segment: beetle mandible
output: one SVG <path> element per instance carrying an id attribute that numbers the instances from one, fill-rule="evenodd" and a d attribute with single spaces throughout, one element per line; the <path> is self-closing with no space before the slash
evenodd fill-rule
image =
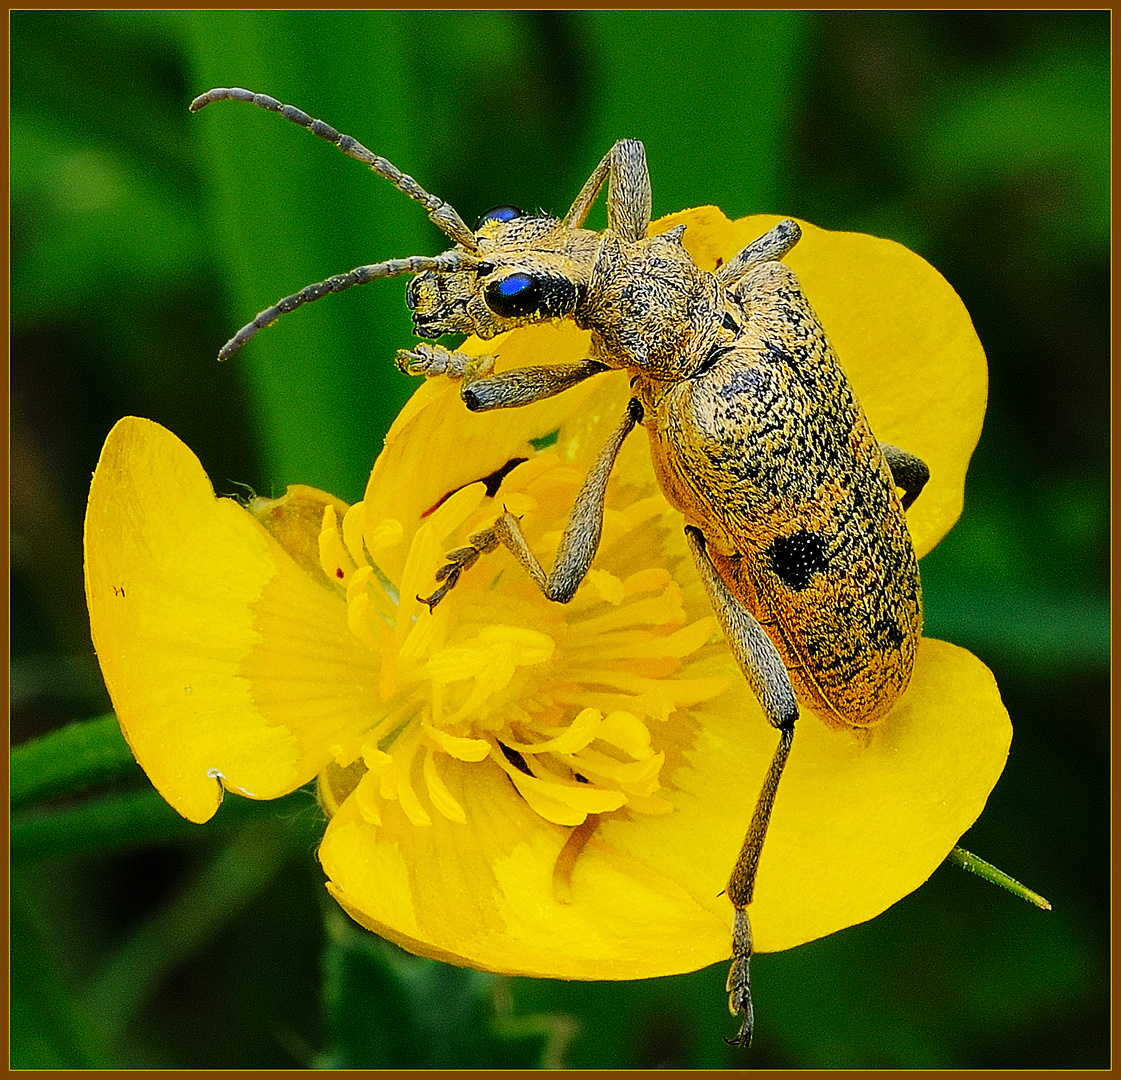
<path id="1" fill-rule="evenodd" d="M 455 246 L 438 256 L 417 256 L 368 265 L 309 286 L 260 313 L 220 351 L 224 360 L 277 317 L 308 301 L 380 278 L 412 274 L 406 295 L 418 337 L 472 333 L 484 339 L 529 323 L 568 318 L 591 334 L 590 356 L 578 363 L 492 372 L 494 360 L 424 344 L 398 353 L 397 365 L 410 373 L 459 378 L 466 407 L 477 411 L 521 406 L 549 397 L 607 370 L 627 370 L 633 397 L 578 494 L 551 570 L 545 573 L 509 512 L 447 556 L 436 591 L 424 601 L 434 607 L 478 557 L 504 544 L 551 601 L 569 602 L 591 566 L 599 543 L 607 484 L 618 450 L 637 424 L 647 428 L 656 475 L 669 502 L 684 516 L 687 543 L 728 644 L 779 739 L 726 891 L 734 909 L 729 1009 L 744 1018 L 734 1044 L 748 1044 L 754 1023 L 748 975 L 753 943 L 748 913 L 771 809 L 792 741 L 800 700 L 832 728 L 863 731 L 882 718 L 908 686 L 921 630 L 921 594 L 917 562 L 904 514 L 929 477 L 925 463 L 898 447 L 877 442 L 794 272 L 780 260 L 801 238 L 796 222 L 783 220 L 712 273 L 699 268 L 681 244 L 684 225 L 650 237 L 651 191 L 642 142 L 620 139 L 600 162 L 562 219 L 498 206 L 469 229 L 456 211 L 354 139 L 271 97 L 218 87 L 193 100 L 191 112 L 221 99 L 249 102 L 313 131 L 420 203 Z M 608 225 L 601 233 L 582 228 L 589 208 L 606 181 Z"/>

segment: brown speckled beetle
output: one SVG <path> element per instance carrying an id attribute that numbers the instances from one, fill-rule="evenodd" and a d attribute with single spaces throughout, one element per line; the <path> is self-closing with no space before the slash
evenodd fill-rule
<path id="1" fill-rule="evenodd" d="M 220 99 L 251 102 L 312 130 L 422 204 L 455 247 L 435 257 L 413 257 L 364 266 L 308 287 L 261 313 L 221 350 L 227 358 L 266 325 L 302 303 L 379 278 L 412 273 L 407 295 L 418 336 L 469 333 L 485 339 L 522 325 L 565 317 L 592 334 L 589 356 L 579 363 L 492 373 L 493 360 L 423 344 L 397 355 L 403 371 L 462 379 L 462 397 L 471 410 L 517 407 L 554 395 L 606 370 L 626 369 L 634 395 L 577 497 L 550 572 L 541 567 L 509 512 L 447 557 L 439 589 L 425 601 L 434 607 L 478 557 L 502 544 L 509 548 L 551 601 L 569 602 L 592 564 L 600 539 L 606 486 L 618 451 L 636 424 L 647 428 L 656 475 L 670 503 L 683 514 L 689 548 L 732 652 L 780 739 L 726 891 L 735 910 L 729 1007 L 744 1020 L 734 1043 L 747 1045 L 754 1025 L 748 975 L 753 943 L 747 909 L 776 791 L 791 744 L 800 699 L 831 727 L 865 730 L 885 714 L 908 686 L 921 630 L 921 595 L 916 557 L 903 514 L 929 477 L 925 464 L 903 450 L 876 441 L 822 328 L 791 269 L 779 261 L 801 238 L 796 222 L 782 221 L 713 273 L 700 269 L 682 246 L 683 226 L 649 237 L 651 194 L 643 144 L 622 139 L 603 157 L 563 219 L 502 207 L 488 212 L 472 232 L 454 209 L 356 141 L 289 105 L 239 89 L 213 89 L 192 102 L 192 112 Z M 608 227 L 600 233 L 582 228 L 590 206 L 606 180 Z"/>

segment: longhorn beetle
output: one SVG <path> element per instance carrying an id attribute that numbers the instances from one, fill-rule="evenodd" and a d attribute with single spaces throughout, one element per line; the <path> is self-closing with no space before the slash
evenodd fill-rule
<path id="1" fill-rule="evenodd" d="M 618 451 L 636 424 L 647 428 L 656 475 L 669 502 L 684 516 L 686 541 L 729 646 L 779 739 L 726 891 L 734 909 L 729 1009 L 744 1018 L 734 1044 L 749 1044 L 754 1023 L 748 976 L 753 941 L 747 912 L 776 791 L 789 753 L 800 700 L 832 728 L 862 731 L 881 719 L 909 684 L 921 628 L 921 592 L 916 557 L 904 516 L 930 475 L 924 463 L 898 447 L 877 443 L 824 331 L 791 269 L 780 261 L 801 238 L 797 223 L 784 219 L 712 273 L 699 268 L 681 244 L 685 225 L 650 237 L 651 191 L 642 142 L 620 139 L 599 163 L 562 219 L 500 206 L 483 215 L 472 232 L 453 208 L 350 137 L 274 98 L 218 87 L 193 100 L 191 112 L 223 99 L 250 102 L 311 130 L 418 202 L 455 245 L 445 253 L 373 263 L 307 287 L 262 312 L 220 350 L 225 359 L 278 317 L 309 301 L 381 278 L 411 273 L 406 296 L 418 337 L 463 333 L 487 339 L 522 325 L 565 317 L 592 334 L 589 355 L 580 363 L 492 372 L 494 361 L 423 343 L 396 356 L 402 371 L 462 379 L 462 399 L 472 411 L 517 407 L 552 396 L 606 370 L 625 369 L 634 395 L 578 494 L 550 572 L 545 573 L 509 512 L 448 556 L 428 605 L 436 605 L 480 555 L 506 545 L 550 601 L 569 602 L 592 564 L 600 538 L 607 484 Z M 582 228 L 590 206 L 606 180 L 608 225 L 601 233 Z"/>

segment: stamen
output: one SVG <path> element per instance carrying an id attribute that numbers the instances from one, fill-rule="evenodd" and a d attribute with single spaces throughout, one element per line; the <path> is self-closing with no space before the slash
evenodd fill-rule
<path id="1" fill-rule="evenodd" d="M 337 514 L 332 506 L 328 505 L 324 507 L 323 521 L 318 541 L 320 565 L 328 579 L 344 583 L 346 579 L 354 570 L 356 565 L 343 542 L 339 531 Z"/>
<path id="2" fill-rule="evenodd" d="M 372 647 L 376 647 L 378 643 L 370 628 L 369 620 L 370 594 L 363 589 L 348 604 L 347 612 L 348 626 L 352 633 L 361 640 Z M 366 572 L 369 578 L 369 567 L 363 567 Z M 359 575 L 352 575 L 352 580 Z"/>
<path id="3" fill-rule="evenodd" d="M 604 717 L 597 710 L 589 708 L 579 713 L 568 728 L 554 738 L 538 743 L 520 743 L 505 739 L 503 744 L 522 753 L 542 754 L 547 753 L 575 753 L 587 747 L 597 735 Z"/>
<path id="4" fill-rule="evenodd" d="M 553 890 L 555 898 L 559 903 L 568 904 L 572 903 L 571 886 L 571 877 L 577 858 L 596 830 L 599 820 L 597 815 L 589 815 L 583 822 L 572 830 L 556 859 L 553 872 Z"/>
<path id="5" fill-rule="evenodd" d="M 635 714 L 617 709 L 605 717 L 599 731 L 599 738 L 617 747 L 635 760 L 640 760 L 653 754 L 650 744 L 651 738 L 649 729 Z"/>
<path id="6" fill-rule="evenodd" d="M 343 519 L 342 528 L 342 535 L 344 543 L 355 565 L 360 566 L 366 563 L 363 540 L 363 530 L 365 523 L 365 503 L 357 502 L 349 508 Z"/>
<path id="7" fill-rule="evenodd" d="M 345 588 L 348 624 L 357 638 L 380 655 L 379 698 L 386 711 L 375 717 L 358 747 L 341 748 L 325 777 L 328 810 L 353 793 L 365 821 L 380 825 L 385 800 L 395 800 L 413 826 L 430 826 L 434 813 L 462 825 L 468 812 L 447 786 L 447 769 L 468 765 L 501 771 L 535 813 L 586 838 L 594 829 L 596 816 L 622 809 L 645 814 L 668 813 L 673 803 L 658 794 L 666 756 L 656 745 L 649 725 L 727 689 L 728 679 L 682 677 L 681 667 L 718 635 L 711 616 L 687 621 L 684 593 L 665 566 L 647 566 L 624 575 L 614 572 L 635 550 L 670 534 L 660 526 L 649 526 L 636 546 L 633 532 L 667 512 L 660 494 L 606 512 L 601 559 L 571 603 L 562 607 L 531 596 L 525 577 L 505 563 L 489 576 L 471 565 L 456 583 L 448 601 L 430 613 L 416 597 L 430 591 L 449 550 L 491 525 L 503 510 L 529 519 L 533 550 L 545 562 L 563 530 L 540 531 L 543 525 L 562 521 L 584 475 L 549 451 L 502 469 L 501 508 L 484 482 L 471 483 L 445 496 L 418 524 L 405 553 L 399 589 L 374 559 L 404 541 L 405 529 L 397 519 L 380 518 L 362 502 L 350 508 L 341 520 L 327 507 L 318 544 L 323 572 Z M 583 841 L 569 842 L 557 862 L 554 888 L 564 894 Z M 483 553 L 479 564 L 502 555 Z"/>
<path id="8" fill-rule="evenodd" d="M 466 814 L 461 805 L 456 801 L 439 775 L 437 770 L 434 751 L 430 748 L 426 748 L 423 766 L 423 772 L 429 796 L 434 806 L 448 819 L 462 824 L 466 822 Z"/>
<path id="9" fill-rule="evenodd" d="M 439 748 L 450 756 L 464 762 L 475 763 L 484 760 L 491 753 L 491 745 L 486 739 L 463 737 L 450 734 L 426 721 L 422 725 L 424 732 Z"/>
<path id="10" fill-rule="evenodd" d="M 573 781 L 546 780 L 535 776 L 528 776 L 512 765 L 498 752 L 490 757 L 507 773 L 522 796 L 537 813 L 556 824 L 573 826 L 579 824 L 591 813 L 601 813 L 618 809 L 626 803 L 626 797 L 622 792 L 603 789 Z"/>
<path id="11" fill-rule="evenodd" d="M 600 616 L 581 620 L 577 628 L 583 638 L 592 638 L 614 629 L 633 626 L 663 626 L 683 623 L 685 618 L 680 587 L 671 582 L 660 595 L 632 602 L 609 611 Z"/>
<path id="12" fill-rule="evenodd" d="M 423 604 L 418 598 L 425 591 L 435 567 L 443 556 L 444 546 L 439 535 L 433 525 L 432 519 L 428 519 L 418 529 L 409 550 L 402 575 L 395 633 L 395 642 L 402 655 L 411 661 L 419 659 L 419 642 L 409 642 Z M 428 618 L 423 625 L 432 627 L 435 618 Z M 442 610 L 438 608 L 434 616 L 438 617 Z"/>

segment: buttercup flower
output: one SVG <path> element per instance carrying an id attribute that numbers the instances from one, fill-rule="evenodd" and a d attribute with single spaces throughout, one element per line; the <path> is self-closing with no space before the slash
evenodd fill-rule
<path id="1" fill-rule="evenodd" d="M 526 408 L 471 415 L 452 381 L 424 382 L 393 425 L 361 502 L 352 506 L 305 486 L 246 507 L 215 494 L 196 457 L 168 431 L 149 421 L 126 417 L 110 433 L 93 480 L 86 526 L 87 588 L 94 642 L 125 735 L 156 788 L 185 818 L 202 823 L 214 814 L 226 790 L 255 799 L 276 798 L 315 778 L 329 820 L 319 854 L 332 895 L 360 923 L 418 954 L 499 972 L 576 979 L 631 979 L 693 970 L 729 958 L 732 908 L 723 893 L 777 739 L 728 651 L 685 546 L 681 520 L 657 489 L 644 436 L 636 431 L 622 449 L 609 487 L 603 539 L 589 575 L 569 605 L 549 603 L 505 548 L 479 558 L 432 611 L 418 597 L 434 594 L 446 554 L 509 508 L 546 568 L 585 472 L 627 406 L 628 377 L 616 371 Z M 785 949 L 873 917 L 925 881 L 979 814 L 1006 761 L 1011 729 L 990 672 L 955 645 L 923 639 L 910 689 L 867 740 L 834 731 L 803 710 L 759 867 L 751 918 L 757 952 Z M 830 334 L 878 438 L 915 452 L 930 465 L 931 480 L 907 516 L 921 557 L 959 515 L 967 463 L 980 431 L 986 394 L 984 357 L 964 308 L 946 282 L 921 259 L 892 242 L 804 227 L 804 238 L 788 258 Z M 465 349 L 497 353 L 501 369 L 583 359 L 587 336 L 569 324 L 533 326 Z M 778 220 L 761 216 L 731 223 L 710 207 L 662 220 L 659 229 L 686 222 L 685 245 L 710 269 Z"/>

